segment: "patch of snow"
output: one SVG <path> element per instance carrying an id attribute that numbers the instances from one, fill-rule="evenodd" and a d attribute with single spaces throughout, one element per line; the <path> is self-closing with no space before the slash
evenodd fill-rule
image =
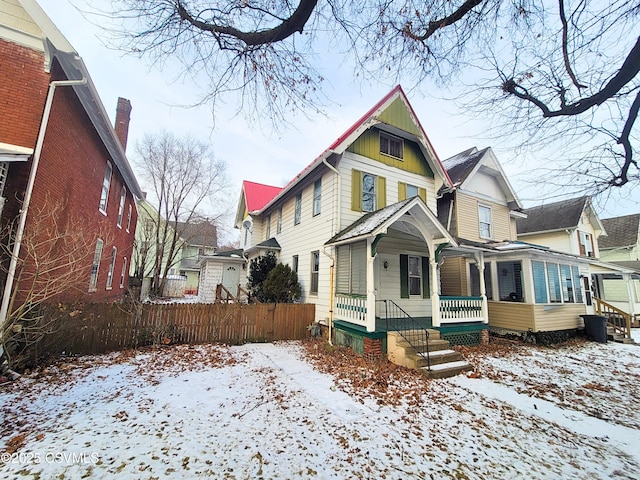
<path id="1" fill-rule="evenodd" d="M 214 345 L 192 347 L 182 346 L 76 359 L 21 378 L 0 390 L 4 452 L 0 466 L 1 478 L 301 478 L 397 478 L 638 478 L 640 455 L 633 441 L 640 437 L 640 413 L 632 407 L 639 396 L 640 346 L 592 343 L 557 349 L 522 348 L 516 356 L 487 355 L 476 360 L 481 378 L 458 377 L 445 380 L 427 380 L 417 374 L 399 405 L 389 405 L 368 394 L 342 390 L 337 376 L 319 372 L 306 360 L 304 349 L 298 341 L 233 347 Z"/>

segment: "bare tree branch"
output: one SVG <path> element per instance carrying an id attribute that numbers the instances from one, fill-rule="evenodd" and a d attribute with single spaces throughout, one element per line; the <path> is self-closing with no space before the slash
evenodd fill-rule
<path id="1" fill-rule="evenodd" d="M 486 0 L 466 0 L 459 8 L 449 15 L 440 19 L 429 21 L 426 29 L 422 34 L 417 34 L 412 31 L 412 25 L 410 21 L 406 23 L 403 29 L 404 34 L 411 39 L 419 42 L 423 42 L 428 39 L 439 30 L 454 24 L 462 19 L 475 7 L 476 7 Z"/>
<path id="2" fill-rule="evenodd" d="M 559 0 L 559 15 L 562 26 L 562 47 L 563 57 L 565 68 L 573 83 L 579 90 L 587 87 L 579 83 L 574 72 L 573 72 L 569 58 L 568 47 L 568 25 L 565 12 L 564 0 Z M 564 96 L 560 97 L 564 99 Z"/>

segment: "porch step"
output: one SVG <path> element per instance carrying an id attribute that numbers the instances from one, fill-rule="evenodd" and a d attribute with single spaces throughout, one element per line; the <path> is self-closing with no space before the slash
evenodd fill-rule
<path id="1" fill-rule="evenodd" d="M 430 351 L 428 355 L 424 353 L 420 355 L 416 353 L 408 353 L 407 357 L 414 361 L 417 368 L 427 367 L 430 362 L 431 366 L 460 361 L 463 359 L 460 353 L 450 349 L 446 349 L 447 350 Z M 428 363 L 425 357 L 428 357 L 429 361 Z"/>
<path id="2" fill-rule="evenodd" d="M 607 340 L 619 343 L 630 344 L 635 343 L 633 339 L 627 337 L 624 334 L 616 333 L 615 329 L 611 327 L 607 327 Z"/>
<path id="3" fill-rule="evenodd" d="M 473 368 L 462 357 L 460 353 L 450 349 L 450 342 L 440 339 L 438 334 L 438 339 L 431 339 L 427 342 L 423 341 L 416 341 L 417 345 L 411 345 L 403 338 L 399 332 L 387 332 L 387 346 L 388 358 L 392 363 L 413 369 L 420 370 L 431 378 L 444 378 L 455 375 L 465 370 Z M 428 348 L 428 362 L 425 357 Z M 430 363 L 432 369 L 427 369 Z"/>
<path id="4" fill-rule="evenodd" d="M 462 372 L 473 368 L 470 364 L 465 361 L 457 361 L 455 362 L 450 362 L 436 365 L 432 365 L 429 370 L 425 367 L 420 369 L 423 374 L 430 378 L 448 378 L 457 375 Z"/>

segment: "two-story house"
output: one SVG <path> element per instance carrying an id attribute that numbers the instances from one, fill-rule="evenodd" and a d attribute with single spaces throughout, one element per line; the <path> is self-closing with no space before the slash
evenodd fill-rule
<path id="1" fill-rule="evenodd" d="M 15 240 L 3 260 L 5 273 L 2 277 L 3 297 L 3 317 L 7 313 L 9 296 L 34 301 L 51 298 L 51 282 L 66 277 L 67 284 L 55 286 L 55 301 L 113 301 L 122 297 L 126 291 L 137 217 L 135 197 L 142 194 L 125 154 L 131 103 L 119 98 L 115 129 L 111 123 L 82 59 L 34 0 L 8 0 L 0 3 L 0 119 L 0 191 L 3 205 L 0 220 L 5 234 L 14 226 L 8 238 Z M 46 258 L 47 271 L 41 269 Z"/>
<path id="2" fill-rule="evenodd" d="M 474 335 L 479 342 L 486 327 L 486 302 L 482 295 L 460 299 L 453 297 L 441 298 L 440 281 L 440 264 L 444 247 L 456 247 L 458 253 L 473 255 L 474 251 L 458 245 L 456 240 L 439 221 L 436 214 L 438 192 L 453 186 L 402 89 L 399 85 L 383 98 L 283 188 L 245 182 L 237 211 L 235 227 L 243 230 L 241 241 L 244 252 L 250 259 L 268 250 L 277 252 L 281 262 L 289 265 L 296 271 L 303 290 L 303 301 L 315 303 L 317 320 L 329 326 L 336 342 L 350 345 L 366 354 L 384 349 L 388 321 L 399 316 L 409 316 L 423 324 L 453 335 L 458 324 L 463 333 Z"/>
<path id="3" fill-rule="evenodd" d="M 483 286 L 488 302 L 489 328 L 497 333 L 530 336 L 541 342 L 551 342 L 564 339 L 577 333 L 583 326 L 581 315 L 592 312 L 588 283 L 590 258 L 557 250 L 561 245 L 535 236 L 536 243 L 519 239 L 520 229 L 529 234 L 523 222 L 554 221 L 544 218 L 539 220 L 536 211 L 524 210 L 492 150 L 472 148 L 443 161 L 453 185 L 452 189 L 442 189 L 438 204 L 439 219 L 455 237 L 458 245 L 475 250 L 474 255 L 461 255 L 452 248 L 445 249 L 441 275 L 442 292 L 446 295 L 480 295 Z M 573 220 L 586 233 L 581 236 L 574 229 L 568 236 L 563 229 L 552 229 L 563 233 L 563 239 L 591 238 L 596 234 L 578 219 L 593 212 L 583 207 L 589 203 L 582 202 Z M 586 251 L 593 252 L 594 248 L 590 243 Z"/>
<path id="4" fill-rule="evenodd" d="M 198 295 L 200 277 L 201 261 L 205 256 L 210 256 L 215 254 L 217 249 L 217 230 L 215 225 L 207 220 L 200 220 L 187 223 L 183 222 L 177 222 L 176 229 L 180 236 L 181 240 L 181 245 L 180 260 L 173 272 L 178 274 L 186 278 L 184 294 Z"/>

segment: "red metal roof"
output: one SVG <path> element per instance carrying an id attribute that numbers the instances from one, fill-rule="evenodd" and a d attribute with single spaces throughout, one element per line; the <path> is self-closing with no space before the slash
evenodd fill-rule
<path id="1" fill-rule="evenodd" d="M 282 191 L 282 187 L 278 187 L 256 183 L 245 180 L 243 183 L 243 187 L 247 211 L 250 212 L 257 211 L 261 209 Z"/>

